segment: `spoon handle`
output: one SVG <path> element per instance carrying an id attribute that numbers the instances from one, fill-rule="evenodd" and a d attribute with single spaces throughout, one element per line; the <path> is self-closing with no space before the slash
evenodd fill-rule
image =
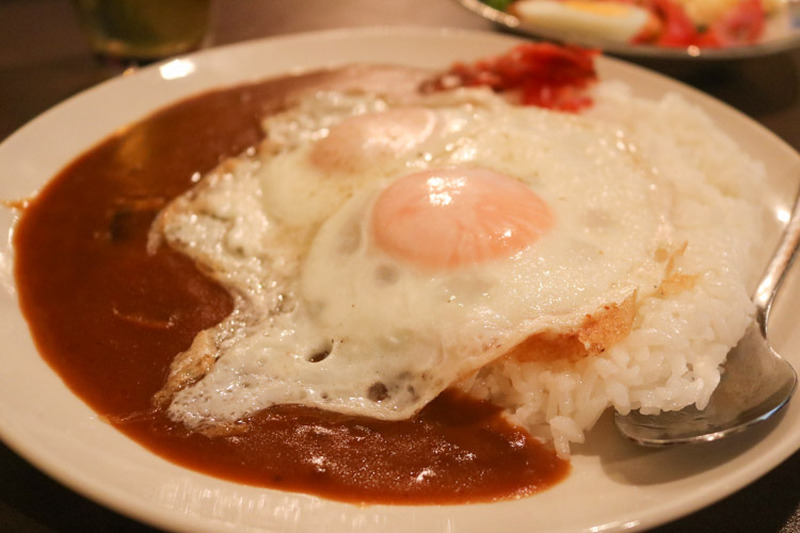
<path id="1" fill-rule="evenodd" d="M 753 301 L 756 305 L 760 320 L 762 329 L 766 330 L 766 320 L 775 296 L 787 273 L 796 255 L 800 241 L 800 193 L 796 199 L 788 222 L 781 237 L 774 255 L 767 267 L 753 297 Z"/>

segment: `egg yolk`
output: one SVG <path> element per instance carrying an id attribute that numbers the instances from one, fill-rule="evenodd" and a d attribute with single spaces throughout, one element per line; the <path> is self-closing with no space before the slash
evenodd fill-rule
<path id="1" fill-rule="evenodd" d="M 380 113 L 373 113 L 352 117 L 331 128 L 328 135 L 316 143 L 310 155 L 311 163 L 325 171 L 359 172 L 368 169 L 378 161 L 405 154 L 425 141 L 433 132 L 436 122 L 436 116 L 431 110 L 420 108 L 399 108 Z"/>
<path id="2" fill-rule="evenodd" d="M 377 245 L 391 256 L 426 269 L 451 269 L 490 260 L 508 257 L 532 244 L 552 227 L 555 218 L 545 201 L 520 181 L 495 171 L 483 168 L 442 168 L 427 170 L 402 177 L 381 192 L 374 205 L 371 218 L 372 234 Z"/>

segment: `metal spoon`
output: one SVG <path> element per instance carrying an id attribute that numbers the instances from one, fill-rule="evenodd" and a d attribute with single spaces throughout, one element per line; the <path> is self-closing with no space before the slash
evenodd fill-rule
<path id="1" fill-rule="evenodd" d="M 755 318 L 740 341 L 728 354 L 720 383 L 713 394 L 707 407 L 702 411 L 693 406 L 677 411 L 666 411 L 656 415 L 645 415 L 633 410 L 627 415 L 615 414 L 615 425 L 622 435 L 640 445 L 652 447 L 662 447 L 676 444 L 713 441 L 743 430 L 758 422 L 765 420 L 780 410 L 790 399 L 796 387 L 797 376 L 792 366 L 772 349 L 767 339 L 767 323 L 773 301 L 797 252 L 800 241 L 800 196 L 798 196 L 791 215 L 774 255 L 766 269 L 753 297 L 756 307 Z"/>

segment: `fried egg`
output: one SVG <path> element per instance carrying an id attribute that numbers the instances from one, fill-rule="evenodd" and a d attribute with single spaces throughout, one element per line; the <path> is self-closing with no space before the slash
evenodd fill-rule
<path id="1" fill-rule="evenodd" d="M 672 191 L 637 154 L 635 144 L 624 131 L 587 118 L 543 109 L 514 107 L 481 90 L 466 90 L 399 103 L 371 94 L 319 92 L 264 120 L 267 139 L 262 147 L 227 161 L 163 210 L 153 227 L 151 246 L 166 243 L 190 256 L 234 296 L 235 311 L 219 325 L 198 334 L 190 349 L 176 357 L 168 383 L 156 398 L 168 406 L 170 416 L 195 429 L 233 423 L 271 405 L 291 403 L 388 420 L 410 417 L 439 394 L 539 333 L 570 334 L 601 309 L 653 293 L 663 279 L 675 244 L 669 219 Z"/>

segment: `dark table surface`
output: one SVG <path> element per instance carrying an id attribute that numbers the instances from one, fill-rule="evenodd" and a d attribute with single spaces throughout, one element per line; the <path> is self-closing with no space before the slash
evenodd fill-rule
<path id="1" fill-rule="evenodd" d="M 120 73 L 120 68 L 99 63 L 92 57 L 67 0 L 0 0 L 0 141 L 46 109 L 76 93 Z M 492 24 L 477 17 L 448 0 L 217 0 L 212 46 L 282 34 L 342 27 L 389 25 L 443 26 L 498 31 Z M 723 100 L 770 129 L 796 149 L 800 150 L 800 49 L 766 57 L 694 66 L 673 63 L 641 62 Z M 114 513 L 73 492 L 47 477 L 0 443 L 0 532 L 94 531 L 141 532 L 153 529 Z M 760 479 L 716 504 L 658 529 L 661 533 L 713 531 L 778 532 L 800 531 L 800 452 Z"/>

